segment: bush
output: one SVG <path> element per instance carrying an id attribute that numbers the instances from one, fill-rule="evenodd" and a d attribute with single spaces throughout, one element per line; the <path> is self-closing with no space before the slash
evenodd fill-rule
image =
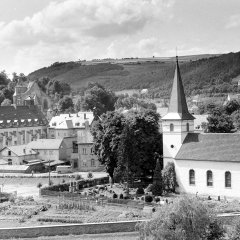
<path id="1" fill-rule="evenodd" d="M 78 173 L 75 177 L 76 182 L 77 180 L 81 180 L 82 178 L 83 177 L 79 174 Z"/>
<path id="2" fill-rule="evenodd" d="M 93 179 L 93 173 L 91 172 L 89 172 L 87 176 L 87 178 L 91 179 L 92 177 Z"/>
<path id="3" fill-rule="evenodd" d="M 141 187 L 139 187 L 136 192 L 137 195 L 143 195 L 144 193 L 144 189 Z"/>
<path id="4" fill-rule="evenodd" d="M 118 196 L 115 192 L 112 197 L 114 198 L 118 198 Z"/>
<path id="5" fill-rule="evenodd" d="M 155 201 L 157 204 L 160 200 L 160 198 L 158 197 L 157 198 L 156 196 Z"/>
<path id="6" fill-rule="evenodd" d="M 65 183 L 66 182 L 65 179 L 64 180 L 63 178 L 61 183 Z"/>
<path id="7" fill-rule="evenodd" d="M 152 220 L 140 223 L 137 226 L 140 236 L 140 240 L 145 240 L 152 239 L 159 240 L 163 239 L 180 240 L 217 240 L 222 238 L 224 234 L 223 228 L 220 222 L 216 221 L 217 217 L 210 211 L 206 207 L 203 203 L 195 198 L 182 197 L 170 205 L 165 205 L 159 209 L 155 216 Z"/>
<path id="8" fill-rule="evenodd" d="M 146 196 L 145 197 L 145 202 L 151 203 L 153 201 L 153 197 L 149 195 L 148 195 Z"/>
<path id="9" fill-rule="evenodd" d="M 39 188 L 43 187 L 42 186 L 42 183 L 38 183 L 37 186 Z"/>
<path id="10" fill-rule="evenodd" d="M 164 190 L 168 192 L 175 192 L 176 187 L 178 187 L 178 184 L 176 178 L 175 166 L 173 162 L 169 162 L 165 167 L 162 172 L 163 186 Z"/>
<path id="11" fill-rule="evenodd" d="M 123 199 L 123 194 L 122 193 L 119 195 L 119 199 Z"/>

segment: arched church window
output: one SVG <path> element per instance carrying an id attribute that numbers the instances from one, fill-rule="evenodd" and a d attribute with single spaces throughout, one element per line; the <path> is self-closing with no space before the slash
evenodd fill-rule
<path id="1" fill-rule="evenodd" d="M 189 132 L 189 123 L 187 123 L 186 126 L 186 131 Z"/>
<path id="2" fill-rule="evenodd" d="M 189 169 L 189 184 L 191 185 L 195 185 L 195 172 L 192 168 L 190 171 Z"/>
<path id="3" fill-rule="evenodd" d="M 226 188 L 230 188 L 231 186 L 231 174 L 228 170 L 226 173 L 225 171 L 225 186 Z"/>
<path id="4" fill-rule="evenodd" d="M 208 170 L 207 173 L 207 186 L 213 186 L 213 175 L 211 170 Z"/>
<path id="5" fill-rule="evenodd" d="M 170 130 L 171 132 L 174 131 L 174 124 L 171 123 L 170 126 Z"/>

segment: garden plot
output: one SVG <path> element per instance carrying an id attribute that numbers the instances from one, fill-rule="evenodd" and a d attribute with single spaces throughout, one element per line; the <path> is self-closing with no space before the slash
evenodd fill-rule
<path id="1" fill-rule="evenodd" d="M 13 197 L 9 202 L 0 203 L 0 228 L 8 227 L 31 226 L 64 224 L 65 223 L 88 223 L 111 222 L 129 220 L 135 220 L 148 218 L 149 215 L 144 214 L 139 210 L 133 209 L 123 206 L 118 206 L 100 205 L 91 201 L 80 201 L 65 199 L 49 199 L 35 200 L 31 197 L 23 198 L 22 196 L 15 199 Z"/>

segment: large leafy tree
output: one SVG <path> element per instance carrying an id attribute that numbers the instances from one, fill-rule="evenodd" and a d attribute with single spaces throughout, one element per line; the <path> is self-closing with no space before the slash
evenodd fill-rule
<path id="1" fill-rule="evenodd" d="M 121 136 L 124 126 L 124 117 L 121 113 L 115 112 L 108 112 L 102 115 L 98 121 L 94 121 L 93 125 L 91 129 L 92 135 L 93 133 L 94 141 L 93 148 L 98 157 L 100 162 L 106 166 L 106 170 L 111 178 L 113 179 L 114 170 L 118 165 L 118 148 Z"/>
<path id="2" fill-rule="evenodd" d="M 159 115 L 155 112 L 150 110 L 146 110 L 141 112 L 131 111 L 128 114 L 124 115 L 118 112 L 108 112 L 107 114 L 103 114 L 99 120 L 95 122 L 92 128 L 92 133 L 94 137 L 94 149 L 98 156 L 101 163 L 105 164 L 107 171 L 112 178 L 115 171 L 123 177 L 130 177 L 132 179 L 136 177 L 140 178 L 148 175 L 152 175 L 156 164 L 155 154 L 162 155 L 162 137 L 159 131 L 158 120 L 159 122 Z"/>
<path id="3" fill-rule="evenodd" d="M 105 89 L 104 87 L 97 83 L 90 83 L 86 91 L 81 103 L 81 108 L 85 110 L 89 110 L 93 111 L 95 116 L 99 116 L 103 113 L 105 113 L 108 111 L 112 111 L 114 110 L 114 106 L 116 99 L 116 97 L 114 93 L 110 91 Z"/>

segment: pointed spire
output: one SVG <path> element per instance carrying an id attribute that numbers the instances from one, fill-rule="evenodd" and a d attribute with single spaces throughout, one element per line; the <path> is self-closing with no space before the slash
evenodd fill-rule
<path id="1" fill-rule="evenodd" d="M 178 61 L 178 56 L 176 56 L 176 63 L 175 74 L 174 76 L 172 89 L 169 107 L 168 110 L 168 114 L 163 117 L 162 119 L 175 119 L 188 120 L 192 120 L 195 118 L 189 113 L 186 101 L 186 99 L 182 82 L 179 66 Z"/>

